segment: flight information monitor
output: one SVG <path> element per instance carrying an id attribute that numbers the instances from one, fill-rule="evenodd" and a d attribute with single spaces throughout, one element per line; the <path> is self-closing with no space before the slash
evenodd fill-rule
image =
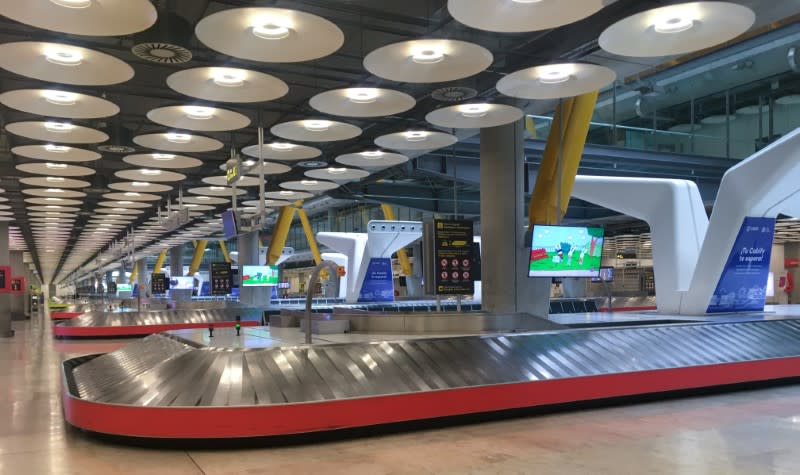
<path id="1" fill-rule="evenodd" d="M 599 227 L 556 226 L 546 225 L 535 225 L 531 234 L 531 248 L 528 277 L 597 277 L 600 271 L 604 238 L 604 229 Z"/>

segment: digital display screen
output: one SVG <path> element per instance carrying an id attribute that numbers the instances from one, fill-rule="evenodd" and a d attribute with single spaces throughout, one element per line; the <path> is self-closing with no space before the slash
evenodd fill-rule
<path id="1" fill-rule="evenodd" d="M 598 277 L 601 266 L 602 252 L 604 240 L 604 229 L 599 227 L 582 227 L 535 225 L 531 234 L 531 248 L 528 277 Z"/>
<path id="2" fill-rule="evenodd" d="M 171 277 L 169 282 L 169 286 L 170 290 L 194 290 L 194 278 L 190 276 L 179 276 L 177 277 Z"/>
<path id="3" fill-rule="evenodd" d="M 132 285 L 130 284 L 116 284 L 116 293 L 132 292 Z"/>
<path id="4" fill-rule="evenodd" d="M 236 216 L 232 210 L 222 212 L 223 234 L 226 239 L 235 238 L 238 234 L 238 229 L 237 225 Z"/>
<path id="5" fill-rule="evenodd" d="M 277 286 L 279 282 L 278 275 L 279 275 L 278 266 L 262 266 L 244 265 L 242 268 L 242 286 L 246 287 L 265 286 Z"/>
<path id="6" fill-rule="evenodd" d="M 592 278 L 592 282 L 613 282 L 613 267 L 601 267 L 598 276 Z"/>

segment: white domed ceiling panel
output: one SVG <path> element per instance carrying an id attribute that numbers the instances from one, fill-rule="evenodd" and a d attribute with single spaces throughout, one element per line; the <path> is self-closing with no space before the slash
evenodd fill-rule
<path id="1" fill-rule="evenodd" d="M 86 167 L 63 163 L 45 162 L 47 163 L 36 162 L 34 163 L 27 163 L 16 165 L 16 169 L 27 173 L 50 176 L 61 177 L 74 177 L 94 175 L 96 173 L 94 169 Z"/>
<path id="2" fill-rule="evenodd" d="M 215 102 L 246 103 L 271 101 L 286 95 L 289 90 L 288 85 L 283 81 L 273 76 L 256 71 L 236 68 L 218 67 L 202 67 L 183 70 L 172 74 L 167 79 L 167 85 L 175 91 L 188 96 Z"/>
<path id="3" fill-rule="evenodd" d="M 180 132 L 165 132 L 140 135 L 133 138 L 134 143 L 147 148 L 174 152 L 195 153 L 212 151 L 221 149 L 224 145 L 221 141 L 208 137 Z"/>
<path id="4" fill-rule="evenodd" d="M 272 143 L 263 145 L 261 153 L 264 159 L 284 161 L 294 161 L 305 160 L 319 157 L 322 153 L 321 149 L 305 145 L 296 144 L 285 142 L 274 142 Z M 259 158 L 258 145 L 252 145 L 243 148 L 241 153 L 254 158 Z"/>
<path id="5" fill-rule="evenodd" d="M 362 131 L 359 127 L 347 123 L 323 119 L 309 119 L 286 122 L 274 125 L 269 131 L 274 135 L 289 140 L 295 141 L 318 142 L 326 142 L 346 140 L 354 138 L 360 135 Z"/>
<path id="6" fill-rule="evenodd" d="M 128 182 L 121 182 L 111 183 L 108 185 L 110 189 L 126 192 L 134 192 L 157 193 L 171 191 L 174 187 L 161 183 L 152 183 L 148 181 L 130 181 Z"/>
<path id="7" fill-rule="evenodd" d="M 380 147 L 395 150 L 434 150 L 455 144 L 459 140 L 456 136 L 442 132 L 422 130 L 410 130 L 406 131 L 388 134 L 376 138 L 374 142 Z"/>
<path id="8" fill-rule="evenodd" d="M 88 162 L 100 159 L 102 155 L 93 151 L 80 148 L 60 145 L 48 144 L 43 145 L 25 145 L 13 147 L 11 151 L 13 154 L 32 159 L 59 162 Z"/>
<path id="9" fill-rule="evenodd" d="M 51 117 L 78 119 L 84 119 L 108 117 L 118 114 L 120 110 L 117 105 L 103 98 L 57 89 L 19 89 L 5 92 L 0 95 L 0 103 L 17 110 L 33 114 Z"/>
<path id="10" fill-rule="evenodd" d="M 318 192 L 327 191 L 338 188 L 340 185 L 336 183 L 328 181 L 312 179 L 305 179 L 301 180 L 283 182 L 279 184 L 280 187 L 288 190 L 295 191 Z"/>
<path id="11" fill-rule="evenodd" d="M 84 188 L 89 187 L 92 183 L 82 180 L 74 179 L 57 176 L 49 176 L 45 177 L 26 177 L 19 180 L 22 184 L 33 186 L 49 188 L 57 187 L 58 188 Z"/>
<path id="12" fill-rule="evenodd" d="M 477 128 L 494 127 L 511 123 L 522 119 L 524 114 L 522 110 L 512 106 L 500 104 L 476 103 L 467 103 L 434 110 L 426 115 L 426 120 L 436 126 L 446 128 Z"/>
<path id="13" fill-rule="evenodd" d="M 148 0 L 21 0 L 0 3 L 0 14 L 22 23 L 38 28 L 69 34 L 89 36 L 119 36 L 128 35 L 145 30 L 154 24 L 157 18 L 157 13 L 153 4 Z"/>
<path id="14" fill-rule="evenodd" d="M 227 131 L 240 129 L 246 127 L 250 124 L 250 119 L 239 113 L 224 109 L 212 107 L 192 105 L 184 105 L 182 106 L 167 106 L 151 110 L 147 114 L 147 118 L 153 122 L 169 127 L 194 131 L 208 132 L 217 131 Z"/>
<path id="15" fill-rule="evenodd" d="M 201 166 L 204 163 L 198 159 L 186 156 L 167 153 L 145 153 L 143 154 L 134 154 L 123 157 L 123 161 L 133 165 L 147 168 L 180 169 L 192 168 Z"/>
<path id="16" fill-rule="evenodd" d="M 450 13 L 457 21 L 471 27 L 487 31 L 506 33 L 525 32 L 544 30 L 555 28 L 578 21 L 592 15 L 602 9 L 607 0 L 502 0 L 498 1 L 474 0 L 448 0 L 447 8 Z"/>
<path id="17" fill-rule="evenodd" d="M 110 136 L 99 130 L 74 124 L 68 121 L 22 121 L 7 124 L 5 128 L 10 133 L 31 139 L 52 142 L 74 144 L 80 144 L 99 143 L 108 140 Z"/>
<path id="18" fill-rule="evenodd" d="M 77 46 L 55 43 L 25 41 L 0 44 L 0 67 L 16 74 L 48 82 L 54 81 L 64 84 L 94 86 L 118 84 L 130 80 L 134 75 L 134 70 L 125 62 L 105 53 Z"/>
<path id="19" fill-rule="evenodd" d="M 408 162 L 409 158 L 405 155 L 377 150 L 372 150 L 356 153 L 352 153 L 340 155 L 335 159 L 336 162 L 344 165 L 369 169 L 385 168 L 402 164 Z"/>
<path id="20" fill-rule="evenodd" d="M 563 63 L 538 66 L 517 71 L 507 75 L 498 82 L 496 87 L 499 92 L 507 96 L 525 99 L 554 99 L 571 97 L 602 89 L 613 82 L 616 78 L 616 73 L 607 67 L 584 63 Z"/>
<path id="21" fill-rule="evenodd" d="M 416 105 L 416 101 L 412 96 L 396 90 L 378 88 L 358 87 L 332 90 L 315 95 L 309 101 L 310 106 L 320 112 L 332 115 L 350 117 L 379 117 L 393 115 L 408 111 Z"/>
<path id="22" fill-rule="evenodd" d="M 457 40 L 441 39 L 409 40 L 408 41 L 391 44 L 372 51 L 364 58 L 364 68 L 374 75 L 382 78 L 400 82 L 419 83 L 430 83 L 451 81 L 473 76 L 488 68 L 492 64 L 493 56 L 490 51 L 476 44 Z"/>

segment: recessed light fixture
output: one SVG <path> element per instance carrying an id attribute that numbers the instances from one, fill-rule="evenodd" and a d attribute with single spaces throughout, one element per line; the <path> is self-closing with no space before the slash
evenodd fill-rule
<path id="1" fill-rule="evenodd" d="M 133 204 L 133 201 L 117 201 L 116 203 L 121 205 L 132 204 Z"/>
<path id="2" fill-rule="evenodd" d="M 176 133 L 167 133 L 166 136 L 167 141 L 175 143 L 179 143 L 181 144 L 190 142 L 192 136 L 188 134 Z"/>
<path id="3" fill-rule="evenodd" d="M 149 169 L 141 169 L 140 172 L 141 174 L 151 176 L 156 176 L 161 174 L 162 172 L 161 170 Z"/>
<path id="4" fill-rule="evenodd" d="M 544 84 L 557 84 L 565 82 L 571 79 L 574 69 L 573 65 L 563 64 L 558 65 L 552 65 L 539 68 L 539 81 Z"/>
<path id="5" fill-rule="evenodd" d="M 512 0 L 512 2 L 516 3 L 525 4 L 529 4 L 540 3 L 544 0 Z"/>
<path id="6" fill-rule="evenodd" d="M 184 106 L 184 111 L 189 118 L 197 120 L 206 120 L 210 119 L 214 116 L 215 109 L 211 107 L 199 106 Z"/>
<path id="7" fill-rule="evenodd" d="M 270 40 L 278 40 L 283 39 L 289 36 L 291 32 L 291 25 L 287 18 L 273 18 L 265 19 L 261 18 L 252 22 L 252 33 L 259 38 Z"/>
<path id="8" fill-rule="evenodd" d="M 469 118 L 478 118 L 483 117 L 487 114 L 490 109 L 490 104 L 480 103 L 482 104 L 468 104 L 459 106 L 459 110 L 462 116 Z"/>
<path id="9" fill-rule="evenodd" d="M 161 161 L 169 161 L 174 159 L 176 155 L 172 154 L 153 153 L 151 156 L 154 160 Z"/>
<path id="10" fill-rule="evenodd" d="M 691 29 L 694 25 L 694 20 L 684 16 L 677 15 L 667 12 L 667 14 L 662 16 L 654 21 L 653 26 L 654 30 L 658 33 L 669 34 L 679 33 Z"/>
<path id="11" fill-rule="evenodd" d="M 135 181 L 130 184 L 135 187 L 149 187 L 151 183 L 147 182 L 143 182 Z"/>
<path id="12" fill-rule="evenodd" d="M 63 7 L 77 9 L 82 9 L 91 6 L 92 0 L 50 0 L 50 2 L 56 5 Z"/>
<path id="13" fill-rule="evenodd" d="M 408 131 L 403 133 L 403 134 L 407 141 L 412 142 L 417 142 L 426 140 L 429 135 L 429 132 L 423 131 Z"/>
<path id="14" fill-rule="evenodd" d="M 57 188 L 47 188 L 45 191 L 49 193 L 63 193 L 64 191 L 63 189 Z"/>
<path id="15" fill-rule="evenodd" d="M 320 183 L 316 180 L 301 180 L 301 182 L 300 183 L 305 186 L 313 186 L 318 184 Z"/>
<path id="16" fill-rule="evenodd" d="M 65 122 L 61 122 L 47 121 L 44 125 L 45 129 L 52 132 L 66 132 L 74 128 L 73 124 Z"/>
<path id="17" fill-rule="evenodd" d="M 75 105 L 78 95 L 67 91 L 53 90 L 43 90 L 42 93 L 42 97 L 48 102 L 57 105 L 61 105 L 65 106 L 70 105 Z"/>
<path id="18" fill-rule="evenodd" d="M 328 173 L 336 175 L 337 174 L 342 174 L 346 172 L 347 170 L 346 168 L 336 167 L 330 167 L 326 169 Z"/>
<path id="19" fill-rule="evenodd" d="M 205 200 L 210 200 L 211 198 L 207 196 L 198 196 L 197 199 L 200 200 L 207 201 Z"/>
<path id="20" fill-rule="evenodd" d="M 304 128 L 310 131 L 317 132 L 325 131 L 329 129 L 331 125 L 331 121 L 323 120 L 304 120 L 303 123 Z"/>
<path id="21" fill-rule="evenodd" d="M 45 207 L 49 209 L 58 209 L 62 208 L 61 206 L 57 205 L 46 205 Z"/>
<path id="22" fill-rule="evenodd" d="M 440 47 L 433 45 L 421 45 L 414 48 L 411 52 L 411 59 L 414 63 L 421 64 L 433 64 L 441 62 L 444 58 L 445 54 Z"/>
<path id="23" fill-rule="evenodd" d="M 210 189 L 212 191 L 222 191 L 226 189 L 226 187 L 220 186 L 211 186 Z"/>
<path id="24" fill-rule="evenodd" d="M 137 192 L 126 192 L 125 191 L 124 196 L 131 197 L 137 197 L 141 196 L 141 194 Z"/>
<path id="25" fill-rule="evenodd" d="M 49 169 L 65 169 L 69 166 L 67 165 L 68 164 L 47 162 L 45 166 Z"/>
<path id="26" fill-rule="evenodd" d="M 295 144 L 287 143 L 276 142 L 269 145 L 274 150 L 281 151 L 285 151 L 290 150 L 295 148 L 296 146 Z"/>
<path id="27" fill-rule="evenodd" d="M 289 196 L 294 195 L 294 191 L 282 190 L 278 193 L 281 195 L 285 196 Z"/>
<path id="28" fill-rule="evenodd" d="M 216 68 L 212 74 L 212 80 L 216 85 L 224 87 L 238 87 L 243 85 L 246 78 L 246 73 L 244 70 L 228 68 Z"/>
<path id="29" fill-rule="evenodd" d="M 51 46 L 45 49 L 44 53 L 46 61 L 55 64 L 63 66 L 76 66 L 81 64 L 83 57 L 79 51 L 71 48 L 59 46 Z"/>
<path id="30" fill-rule="evenodd" d="M 345 95 L 350 101 L 354 103 L 363 104 L 372 103 L 376 101 L 378 96 L 378 89 L 374 88 L 351 88 L 345 90 Z"/>
<path id="31" fill-rule="evenodd" d="M 384 152 L 380 151 L 366 151 L 359 153 L 364 157 L 370 159 L 375 159 L 380 157 L 384 155 Z"/>
<path id="32" fill-rule="evenodd" d="M 256 162 L 253 160 L 246 160 L 242 163 L 246 166 L 251 166 L 255 165 Z"/>
<path id="33" fill-rule="evenodd" d="M 64 182 L 65 180 L 65 178 L 61 177 L 55 177 L 49 176 L 44 179 L 48 182 Z"/>
<path id="34" fill-rule="evenodd" d="M 46 144 L 44 147 L 46 151 L 50 152 L 59 153 L 65 153 L 69 151 L 71 147 L 51 144 Z"/>
<path id="35" fill-rule="evenodd" d="M 63 199 L 59 198 L 52 197 L 43 198 L 46 200 L 44 201 L 54 201 L 58 202 L 59 201 L 63 201 Z"/>

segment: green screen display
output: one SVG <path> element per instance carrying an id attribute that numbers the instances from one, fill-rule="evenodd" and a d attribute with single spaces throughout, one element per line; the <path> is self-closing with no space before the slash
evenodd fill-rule
<path id="1" fill-rule="evenodd" d="M 529 268 L 529 277 L 596 277 L 600 271 L 604 238 L 604 229 L 597 227 L 578 227 L 535 225 L 532 234 L 531 250 Z"/>
<path id="2" fill-rule="evenodd" d="M 118 293 L 127 292 L 132 292 L 132 285 L 130 284 L 117 284 L 117 291 Z"/>
<path id="3" fill-rule="evenodd" d="M 277 286 L 279 282 L 278 273 L 278 266 L 254 266 L 244 265 L 241 270 L 242 276 L 242 287 L 267 286 Z"/>

